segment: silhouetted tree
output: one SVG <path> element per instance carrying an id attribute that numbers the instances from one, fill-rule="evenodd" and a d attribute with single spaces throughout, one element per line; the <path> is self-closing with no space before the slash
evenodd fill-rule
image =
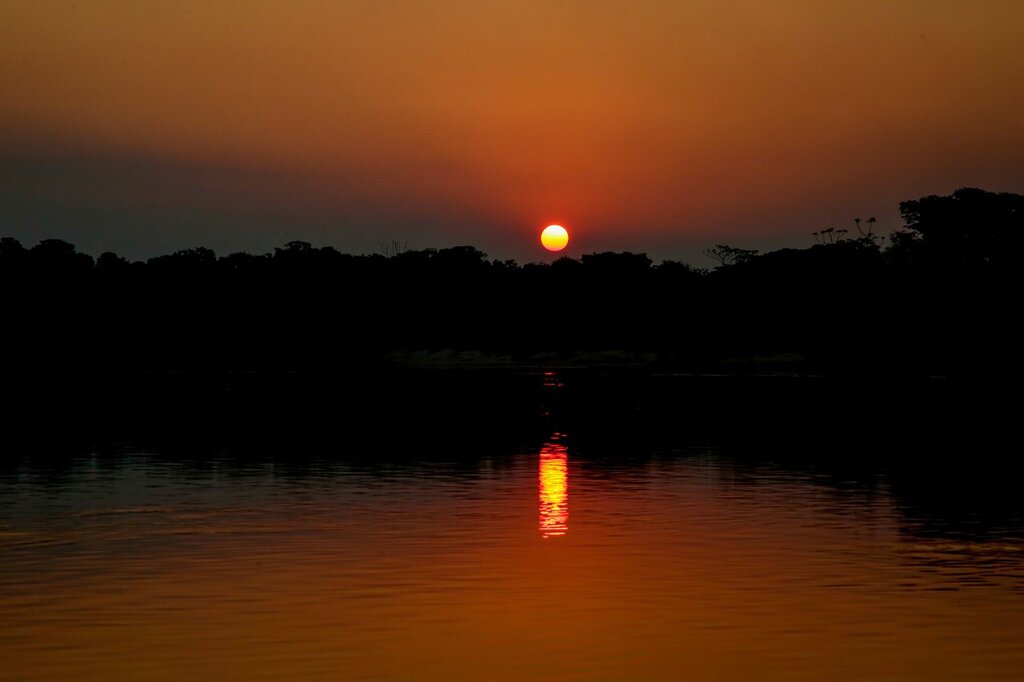
<path id="1" fill-rule="evenodd" d="M 400 242 L 397 240 L 393 240 L 389 243 L 383 242 L 378 243 L 379 252 L 386 257 L 392 257 L 408 251 L 408 241 Z"/>
<path id="2" fill-rule="evenodd" d="M 0 259 L 9 260 L 23 258 L 27 252 L 23 245 L 16 239 L 9 237 L 0 238 Z"/>
<path id="3" fill-rule="evenodd" d="M 130 262 L 126 259 L 119 256 L 115 253 L 109 251 L 101 253 L 96 262 L 96 269 L 101 270 L 116 272 L 122 271 L 130 266 Z"/>
<path id="4" fill-rule="evenodd" d="M 646 273 L 652 265 L 651 259 L 644 253 L 616 252 L 601 252 L 603 253 L 586 254 L 582 256 L 580 260 L 584 268 L 589 272 L 603 276 L 630 275 L 637 276 Z"/>
<path id="5" fill-rule="evenodd" d="M 962 188 L 947 196 L 928 196 L 917 200 L 901 202 L 899 209 L 910 235 L 896 240 L 892 247 L 903 260 L 929 261 L 932 266 L 951 272 L 958 271 L 968 276 L 1005 275 L 1016 269 L 1024 235 L 1024 196 L 1010 193 L 995 193 L 973 188 Z"/>
<path id="6" fill-rule="evenodd" d="M 748 261 L 758 254 L 758 250 L 743 249 L 720 244 L 716 244 L 714 247 L 704 250 L 704 254 L 718 262 L 720 267 L 728 266 L 734 264 Z"/>
<path id="7" fill-rule="evenodd" d="M 80 272 L 90 269 L 94 263 L 91 256 L 77 252 L 76 248 L 70 243 L 57 239 L 45 239 L 29 250 L 29 255 L 35 266 L 68 272 L 72 270 Z"/>

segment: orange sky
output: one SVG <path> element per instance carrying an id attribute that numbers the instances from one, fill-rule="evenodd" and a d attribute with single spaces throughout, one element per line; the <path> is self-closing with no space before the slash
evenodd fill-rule
<path id="1" fill-rule="evenodd" d="M 358 252 L 375 250 L 379 240 L 402 239 L 417 247 L 473 243 L 496 257 L 543 259 L 535 233 L 549 221 L 569 225 L 577 252 L 611 249 L 645 250 L 657 257 L 687 257 L 715 241 L 744 246 L 804 245 L 812 230 L 872 215 L 891 227 L 897 201 L 968 185 L 1008 191 L 1024 191 L 1024 3 L 1014 0 L 906 0 L 681 2 L 677 0 L 489 3 L 474 1 L 180 0 L 176 2 L 0 0 L 0 232 L 29 241 L 56 235 L 94 251 L 111 248 L 137 257 L 203 243 L 221 250 L 264 250 L 295 237 Z"/>

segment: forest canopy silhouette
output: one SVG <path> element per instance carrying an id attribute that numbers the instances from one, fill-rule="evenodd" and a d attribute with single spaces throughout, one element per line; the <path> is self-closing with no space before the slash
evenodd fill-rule
<path id="1" fill-rule="evenodd" d="M 1012 319 L 1018 311 L 1024 195 L 961 188 L 948 196 L 929 196 L 899 204 L 904 227 L 879 235 L 873 218 L 809 235 L 810 246 L 762 253 L 721 244 L 707 250 L 718 265 L 706 270 L 670 260 L 655 265 L 645 253 L 593 253 L 543 264 L 493 260 L 472 246 L 411 250 L 393 243 L 374 255 L 353 255 L 295 240 L 262 256 L 239 252 L 220 257 L 202 246 L 134 263 L 107 251 L 95 259 L 58 239 L 45 239 L 29 249 L 13 238 L 0 239 L 6 374 L 204 370 L 347 370 L 432 353 L 469 353 L 514 364 L 640 362 L 681 371 L 782 371 L 836 373 L 977 374 L 1015 368 L 1019 349 Z"/>

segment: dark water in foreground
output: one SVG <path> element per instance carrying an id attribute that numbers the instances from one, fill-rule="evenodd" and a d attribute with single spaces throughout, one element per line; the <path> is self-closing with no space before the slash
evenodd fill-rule
<path id="1" fill-rule="evenodd" d="M 247 446 L 223 451 L 178 443 L 170 450 L 128 444 L 55 453 L 35 446 L 8 451 L 0 481 L 0 680 L 306 680 L 1013 680 L 1024 673 L 1024 546 L 1017 503 L 1000 499 L 1016 486 L 996 469 L 960 488 L 956 468 L 979 467 L 977 452 L 964 452 L 948 478 L 924 473 L 928 465 L 864 464 L 858 453 L 799 450 L 749 439 L 741 448 L 710 443 L 673 445 L 662 435 L 638 450 L 619 437 L 584 447 L 571 425 L 591 430 L 584 420 L 559 422 L 541 400 L 535 425 L 552 427 L 533 442 L 479 434 L 446 452 L 435 439 L 419 450 L 413 437 L 397 445 L 382 434 L 378 451 L 368 435 L 357 449 L 336 444 Z"/>

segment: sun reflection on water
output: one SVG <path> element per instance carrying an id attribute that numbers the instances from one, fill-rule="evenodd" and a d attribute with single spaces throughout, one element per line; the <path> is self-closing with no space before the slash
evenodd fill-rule
<path id="1" fill-rule="evenodd" d="M 557 441 L 562 437 L 560 433 L 554 433 L 550 442 L 544 444 L 540 451 L 538 480 L 539 498 L 539 527 L 542 537 L 548 538 L 566 535 L 568 528 L 568 471 L 567 448 Z"/>

